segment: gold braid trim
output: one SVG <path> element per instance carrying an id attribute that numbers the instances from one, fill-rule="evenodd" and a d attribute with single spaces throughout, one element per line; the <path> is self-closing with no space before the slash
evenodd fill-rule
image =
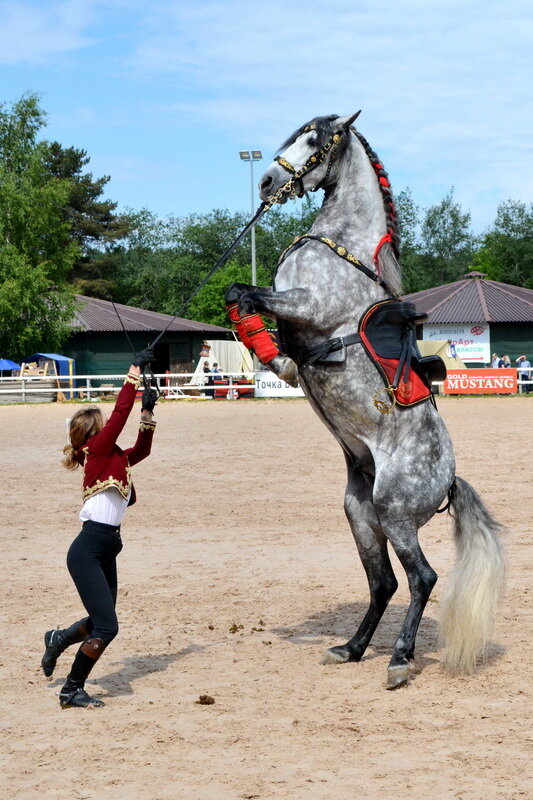
<path id="1" fill-rule="evenodd" d="M 319 241 L 325 244 L 338 255 L 353 264 L 360 266 L 364 266 L 361 261 L 348 251 L 344 246 L 340 245 L 330 238 L 323 236 L 310 236 L 307 234 L 296 237 L 293 241 L 281 254 L 278 264 L 282 263 L 287 254 L 296 244 L 305 239 Z"/>
<path id="2" fill-rule="evenodd" d="M 288 160 L 283 157 L 279 156 L 277 159 L 278 163 L 288 171 L 292 174 L 295 174 L 296 172 L 295 168 L 293 166 Z"/>
<path id="3" fill-rule="evenodd" d="M 126 468 L 127 480 L 126 484 L 111 475 L 103 481 L 98 480 L 92 485 L 83 489 L 82 492 L 82 498 L 85 501 L 94 495 L 109 488 L 116 488 L 124 499 L 127 499 L 131 485 L 131 471 L 129 466 Z"/>
<path id="4" fill-rule="evenodd" d="M 155 420 L 147 421 L 149 420 L 143 420 L 140 422 L 139 429 L 140 431 L 144 431 L 148 430 L 155 429 L 156 425 L 157 424 Z"/>
<path id="5" fill-rule="evenodd" d="M 130 383 L 134 385 L 136 389 L 138 389 L 141 383 L 141 377 L 136 375 L 128 374 L 124 380 L 124 384 Z"/>

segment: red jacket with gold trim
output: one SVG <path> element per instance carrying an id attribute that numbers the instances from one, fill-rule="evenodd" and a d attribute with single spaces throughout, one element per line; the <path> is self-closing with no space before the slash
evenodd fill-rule
<path id="1" fill-rule="evenodd" d="M 134 375 L 128 375 L 119 393 L 114 409 L 105 425 L 99 433 L 91 437 L 81 449 L 85 455 L 82 497 L 85 502 L 89 497 L 114 486 L 126 500 L 131 489 L 130 505 L 135 502 L 135 491 L 132 484 L 130 468 L 150 454 L 153 435 L 156 423 L 152 421 L 141 420 L 136 442 L 133 447 L 123 450 L 117 445 L 116 441 L 124 427 L 134 404 L 137 392 L 142 380 Z"/>

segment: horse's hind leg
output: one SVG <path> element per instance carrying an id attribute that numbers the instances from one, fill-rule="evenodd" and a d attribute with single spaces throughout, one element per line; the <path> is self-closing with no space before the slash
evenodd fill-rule
<path id="1" fill-rule="evenodd" d="M 372 493 L 371 478 L 367 478 L 355 465 L 347 454 L 348 478 L 345 496 L 345 512 L 349 521 L 359 554 L 366 572 L 370 591 L 370 606 L 356 633 L 346 644 L 334 647 L 328 650 L 323 659 L 323 663 L 341 663 L 349 661 L 360 661 L 386 608 L 398 585 L 392 569 L 387 550 L 387 540 L 382 530 L 372 502 Z"/>
<path id="2" fill-rule="evenodd" d="M 387 682 L 387 689 L 393 689 L 407 682 L 409 673 L 409 661 L 414 658 L 415 641 L 422 615 L 432 590 L 437 580 L 437 575 L 427 561 L 419 545 L 416 527 L 411 522 L 403 521 L 389 525 L 384 522 L 384 528 L 407 575 L 411 600 L 400 634 L 395 644 L 393 655 L 388 667 Z"/>

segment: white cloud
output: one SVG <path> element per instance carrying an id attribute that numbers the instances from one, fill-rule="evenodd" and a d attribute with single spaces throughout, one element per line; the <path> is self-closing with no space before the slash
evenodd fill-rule
<path id="1" fill-rule="evenodd" d="M 95 3 L 90 0 L 59 0 L 38 6 L 29 0 L 6 0 L 0 3 L 0 64 L 40 64 L 46 62 L 60 54 L 87 46 L 92 40 L 84 31 L 94 18 L 94 9 Z"/>
<path id="2" fill-rule="evenodd" d="M 476 207 L 514 195 L 528 200 L 533 179 L 529 146 L 531 126 L 531 62 L 533 23 L 526 0 L 383 0 L 379 4 L 371 0 L 310 0 L 305 4 L 276 0 L 261 4 L 230 0 L 223 4 L 210 0 L 155 0 L 150 4 L 135 0 L 0 0 L 0 64 L 62 66 L 68 53 L 79 104 L 71 101 L 66 108 L 57 101 L 55 137 L 80 129 L 94 130 L 98 143 L 115 138 L 131 151 L 137 136 L 137 152 L 157 141 L 156 150 L 203 164 L 201 148 L 210 140 L 221 158 L 234 147 L 257 147 L 272 153 L 293 129 L 316 114 L 346 114 L 362 108 L 359 127 L 384 161 L 396 189 L 409 184 L 422 204 L 455 185 L 457 198 L 469 198 Z M 48 83 L 47 100 L 55 90 Z M 46 76 L 53 82 L 58 69 Z"/>

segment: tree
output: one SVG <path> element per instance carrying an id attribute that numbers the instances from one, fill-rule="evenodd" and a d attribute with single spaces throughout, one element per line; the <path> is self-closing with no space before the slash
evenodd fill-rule
<path id="1" fill-rule="evenodd" d="M 412 190 L 408 187 L 401 191 L 396 198 L 396 206 L 400 228 L 401 240 L 401 264 L 403 279 L 403 289 L 405 293 L 417 291 L 424 283 L 424 272 L 420 255 L 420 209 L 413 199 Z"/>
<path id="2" fill-rule="evenodd" d="M 302 203 L 298 203 L 294 209 L 286 206 L 275 206 L 262 217 L 256 229 L 257 259 L 264 267 L 268 276 L 267 285 L 271 283 L 274 277 L 280 255 L 293 241 L 297 237 L 302 235 L 310 230 L 319 212 L 320 211 L 313 196 L 307 195 Z"/>
<path id="3" fill-rule="evenodd" d="M 112 298 L 116 287 L 113 275 L 116 264 L 111 244 L 128 234 L 131 224 L 127 215 L 118 215 L 114 212 L 118 204 L 108 199 L 102 199 L 104 190 L 110 179 L 108 175 L 95 179 L 91 173 L 83 171 L 90 161 L 86 151 L 72 147 L 64 148 L 57 142 L 52 142 L 47 146 L 44 157 L 45 167 L 51 176 L 69 181 L 71 187 L 68 200 L 64 207 L 64 218 L 69 227 L 69 234 L 79 251 L 79 256 L 73 267 L 70 277 L 76 291 L 85 294 L 106 299 Z"/>
<path id="4" fill-rule="evenodd" d="M 116 249 L 118 290 L 116 300 L 153 310 L 176 314 L 249 221 L 245 214 L 218 209 L 203 215 L 191 215 L 185 218 L 169 217 L 163 221 L 145 209 L 140 212 L 127 211 L 132 226 L 121 245 Z M 279 256 L 283 250 L 294 238 L 310 228 L 318 210 L 311 201 L 306 201 L 295 214 L 278 208 L 270 210 L 256 227 L 258 281 L 267 285 L 271 284 Z M 231 263 L 240 269 L 238 281 L 250 282 L 250 239 L 248 235 L 232 253 Z M 212 306 L 208 303 L 189 307 L 185 313 L 193 316 L 193 309 L 203 315 L 200 320 L 214 324 L 222 324 L 214 321 L 224 318 L 223 325 L 227 324 L 222 297 L 224 287 L 222 283 L 216 282 L 221 288 L 221 301 Z M 209 317 L 209 306 L 213 311 L 213 318 Z"/>
<path id="5" fill-rule="evenodd" d="M 196 320 L 226 327 L 232 327 L 227 314 L 224 298 L 225 292 L 228 286 L 235 282 L 250 283 L 251 266 L 239 264 L 234 262 L 229 262 L 220 269 L 200 291 L 196 297 L 190 302 L 184 312 L 185 316 Z M 268 271 L 261 265 L 257 265 L 257 275 L 258 285 L 267 285 L 269 281 Z"/>
<path id="6" fill-rule="evenodd" d="M 18 358 L 27 355 L 27 350 L 45 344 L 58 346 L 68 334 L 67 322 L 72 318 L 73 299 L 66 286 L 66 277 L 77 256 L 77 246 L 69 237 L 63 210 L 71 189 L 70 181 L 50 176 L 45 166 L 46 143 L 37 141 L 37 134 L 45 123 L 45 116 L 39 105 L 37 95 L 22 96 L 10 109 L 0 104 L 0 278 L 2 282 L 0 302 L 0 346 L 5 354 Z"/>
<path id="7" fill-rule="evenodd" d="M 422 217 L 409 188 L 398 194 L 397 204 L 402 236 L 401 264 L 404 277 L 404 292 L 409 293 L 460 279 L 470 266 L 475 250 L 475 239 L 470 229 L 470 212 L 464 212 L 455 200 L 452 188 L 441 202 L 426 209 Z"/>
<path id="8" fill-rule="evenodd" d="M 45 263 L 35 264 L 14 246 L 15 245 L 0 245 L 0 353 L 15 359 L 21 359 L 33 352 L 38 351 L 45 345 L 53 351 L 57 350 L 73 331 L 68 324 L 72 318 L 74 309 L 73 297 L 69 291 L 62 290 L 51 284 Z"/>
<path id="9" fill-rule="evenodd" d="M 498 206 L 496 218 L 493 226 L 484 236 L 480 250 L 476 253 L 473 264 L 474 268 L 486 274 L 490 279 L 500 281 L 533 289 L 533 205 L 514 200 L 508 200 Z"/>
<path id="10" fill-rule="evenodd" d="M 463 212 L 459 204 L 454 201 L 452 188 L 441 202 L 427 209 L 421 228 L 421 245 L 430 278 L 429 286 L 435 286 L 460 279 L 466 272 L 471 262 L 474 251 L 474 237 L 470 229 L 471 216 L 469 212 Z"/>

